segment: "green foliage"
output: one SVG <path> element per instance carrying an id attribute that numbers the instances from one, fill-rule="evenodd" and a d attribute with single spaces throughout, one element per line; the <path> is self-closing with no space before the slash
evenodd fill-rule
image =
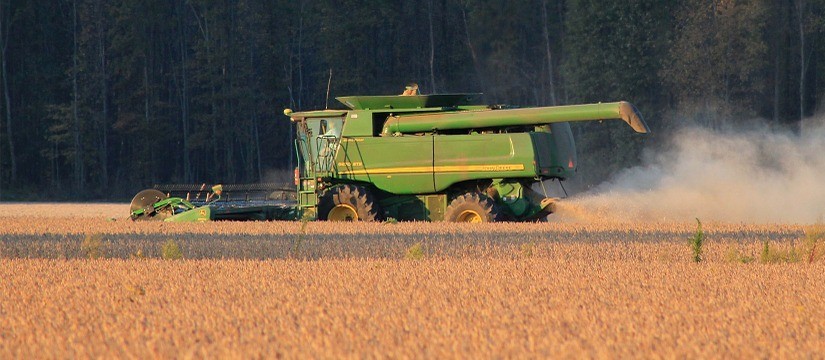
<path id="1" fill-rule="evenodd" d="M 825 258 L 825 225 L 821 224 L 814 225 L 808 226 L 805 229 L 805 236 L 803 243 L 804 254 L 806 254 L 806 260 L 811 263 Z"/>
<path id="2" fill-rule="evenodd" d="M 782 246 L 773 244 L 768 240 L 763 241 L 759 254 L 758 259 L 762 264 L 785 263 L 794 263 L 804 261 L 810 263 L 822 260 L 825 256 L 825 226 L 819 224 L 815 225 L 807 226 L 804 229 L 805 236 L 799 245 L 791 244 Z M 757 260 L 752 256 L 748 256 L 741 253 L 736 248 L 730 248 L 726 257 L 728 261 L 748 263 Z"/>
<path id="3" fill-rule="evenodd" d="M 657 74 L 660 70 L 672 29 L 672 11 L 675 3 L 671 1 L 637 0 L 618 2 L 600 2 L 589 0 L 572 0 L 567 2 L 568 11 L 565 15 L 564 57 L 562 61 L 562 72 L 570 103 L 582 103 L 601 102 L 607 99 L 630 99 L 648 119 L 659 118 L 660 110 L 664 108 L 663 83 Z M 607 122 L 603 123 L 572 123 L 577 147 L 586 149 L 588 155 L 579 157 L 577 181 L 588 183 L 597 183 L 607 180 L 610 175 L 639 160 L 645 139 L 627 131 L 623 124 Z M 650 122 L 656 132 L 661 122 Z"/>
<path id="4" fill-rule="evenodd" d="M 682 101 L 682 106 L 686 112 L 696 113 L 702 123 L 712 125 L 706 117 L 724 116 L 736 113 L 751 117 L 755 115 L 751 109 L 758 109 L 759 95 L 766 92 L 767 79 L 763 76 L 771 62 L 768 56 L 768 46 L 763 35 L 766 28 L 772 26 L 769 21 L 769 4 L 763 0 L 723 3 L 711 8 L 703 0 L 684 0 L 680 11 L 676 12 L 679 23 L 676 37 L 665 59 L 666 64 L 661 73 L 663 80 L 671 86 Z"/>
<path id="5" fill-rule="evenodd" d="M 726 260 L 729 262 L 738 262 L 746 264 L 753 262 L 756 259 L 752 256 L 747 255 L 741 252 L 735 247 L 728 248 L 726 255 Z"/>
<path id="6" fill-rule="evenodd" d="M 138 249 L 136 252 L 130 255 L 130 259 L 136 259 L 141 260 L 146 258 L 146 257 L 143 252 L 142 249 Z"/>
<path id="7" fill-rule="evenodd" d="M 521 244 L 520 248 L 520 252 L 522 256 L 528 258 L 533 256 L 534 254 L 535 244 L 536 243 L 533 242 L 529 243 L 525 243 Z"/>
<path id="8" fill-rule="evenodd" d="M 82 253 L 87 257 L 91 259 L 97 259 L 105 256 L 105 247 L 104 239 L 102 234 L 86 234 L 81 244 L 80 248 Z"/>
<path id="9" fill-rule="evenodd" d="M 405 254 L 405 258 L 409 260 L 420 260 L 424 258 L 424 250 L 422 245 L 419 241 L 408 248 L 407 249 Z"/>
<path id="10" fill-rule="evenodd" d="M 794 263 L 800 261 L 800 255 L 796 248 L 792 246 L 786 249 L 773 246 L 771 246 L 769 240 L 765 240 L 760 255 L 760 263 Z"/>
<path id="11" fill-rule="evenodd" d="M 300 230 L 295 239 L 290 249 L 290 255 L 295 256 L 299 254 L 301 246 L 306 236 L 306 232 L 308 223 L 309 222 L 308 218 L 304 217 L 301 220 L 301 226 Z"/>
<path id="12" fill-rule="evenodd" d="M 162 245 L 161 250 L 161 258 L 165 260 L 178 260 L 183 258 L 183 254 L 178 244 L 174 240 L 170 239 Z"/>
<path id="13" fill-rule="evenodd" d="M 697 217 L 697 228 L 695 234 L 690 238 L 690 242 L 692 253 L 692 257 L 693 261 L 698 263 L 702 261 L 702 249 L 705 239 L 705 237 L 700 220 Z"/>

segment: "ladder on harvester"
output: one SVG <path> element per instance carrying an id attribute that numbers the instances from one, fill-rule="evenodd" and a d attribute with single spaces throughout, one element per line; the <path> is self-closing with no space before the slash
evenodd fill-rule
<path id="1" fill-rule="evenodd" d="M 297 206 L 300 211 L 309 210 L 314 212 L 319 200 L 317 187 L 319 176 L 336 172 L 335 154 L 340 141 L 339 137 L 322 134 L 314 139 L 312 131 L 305 122 L 299 122 L 295 146 L 299 164 L 303 164 L 303 169 L 299 169 L 295 176 L 297 183 Z M 315 147 L 311 146 L 310 138 L 315 140 Z"/>

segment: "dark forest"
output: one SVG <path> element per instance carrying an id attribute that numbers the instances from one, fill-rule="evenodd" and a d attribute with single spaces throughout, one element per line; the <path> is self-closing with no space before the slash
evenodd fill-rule
<path id="1" fill-rule="evenodd" d="M 654 131 L 651 136 L 637 136 L 620 124 L 586 123 L 573 126 L 581 161 L 578 182 L 581 187 L 597 184 L 619 170 L 639 161 L 642 148 L 660 143 L 677 128 L 691 124 L 719 130 L 758 121 L 776 129 L 799 132 L 801 121 L 817 113 L 825 84 L 824 0 L 637 0 L 615 1 L 575 0 L 432 0 L 410 1 L 380 0 L 119 0 L 0 0 L 0 92 L 0 200 L 75 199 L 123 199 L 154 183 L 242 182 L 281 181 L 280 174 L 291 174 L 290 124 L 282 109 L 304 110 L 340 106 L 333 98 L 348 95 L 399 94 L 407 83 L 418 82 L 423 93 L 481 92 L 487 103 L 535 106 L 628 100 L 639 108 Z"/>

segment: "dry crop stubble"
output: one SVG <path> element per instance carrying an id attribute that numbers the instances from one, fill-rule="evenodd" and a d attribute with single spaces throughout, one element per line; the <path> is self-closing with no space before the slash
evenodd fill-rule
<path id="1" fill-rule="evenodd" d="M 2 202 L 0 205 L 0 218 L 15 217 L 56 218 L 98 218 L 102 219 L 109 218 L 128 218 L 128 205 L 119 203 L 53 203 L 49 202 L 37 203 L 28 203 Z"/>
<path id="2" fill-rule="evenodd" d="M 347 357 L 522 357 L 532 354 L 541 356 L 636 357 L 640 355 L 670 357 L 815 357 L 825 338 L 824 305 L 825 261 L 771 264 L 733 262 L 727 255 L 732 248 L 756 259 L 766 239 L 776 248 L 794 247 L 806 236 L 804 227 L 792 225 L 705 223 L 703 263 L 692 263 L 688 239 L 695 230 L 695 222 L 620 224 L 606 221 L 523 224 L 508 223 L 472 225 L 429 223 L 363 224 L 276 222 L 181 224 L 131 221 L 98 216 L 65 217 L 32 211 L 15 217 L 4 213 L 0 239 L 0 341 L 0 357 L 228 357 L 232 356 Z M 180 246 L 185 261 L 160 261 L 162 246 L 171 240 Z M 81 249 L 85 239 L 97 239 L 103 259 L 91 260 Z M 406 256 L 416 243 L 421 256 Z"/>
<path id="3" fill-rule="evenodd" d="M 12 280 L 3 283 L 0 357 L 88 357 L 253 356 L 370 357 L 378 354 L 402 357 L 518 357 L 530 354 L 543 356 L 636 357 L 642 355 L 672 357 L 809 357 L 818 355 L 825 335 L 825 304 L 822 297 L 825 269 L 822 264 L 748 267 L 733 264 L 649 263 L 643 261 L 516 259 L 428 259 L 417 261 L 364 260 L 272 261 L 207 260 L 174 262 L 157 260 L 0 260 L 0 276 Z"/>

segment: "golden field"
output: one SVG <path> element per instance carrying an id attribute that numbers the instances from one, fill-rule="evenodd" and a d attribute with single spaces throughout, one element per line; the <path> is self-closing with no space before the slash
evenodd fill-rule
<path id="1" fill-rule="evenodd" d="M 172 224 L 152 222 L 134 223 L 125 219 L 127 205 L 111 204 L 88 208 L 85 204 L 0 205 L 0 358 L 288 357 L 406 358 L 547 357 L 728 357 L 819 358 L 825 345 L 825 263 L 825 244 L 809 226 L 706 223 L 702 262 L 694 264 L 688 239 L 696 232 L 696 222 L 628 224 L 587 219 L 553 223 L 460 225 L 419 223 L 349 224 L 283 222 Z M 178 245 L 184 260 L 162 260 L 164 243 Z"/>

